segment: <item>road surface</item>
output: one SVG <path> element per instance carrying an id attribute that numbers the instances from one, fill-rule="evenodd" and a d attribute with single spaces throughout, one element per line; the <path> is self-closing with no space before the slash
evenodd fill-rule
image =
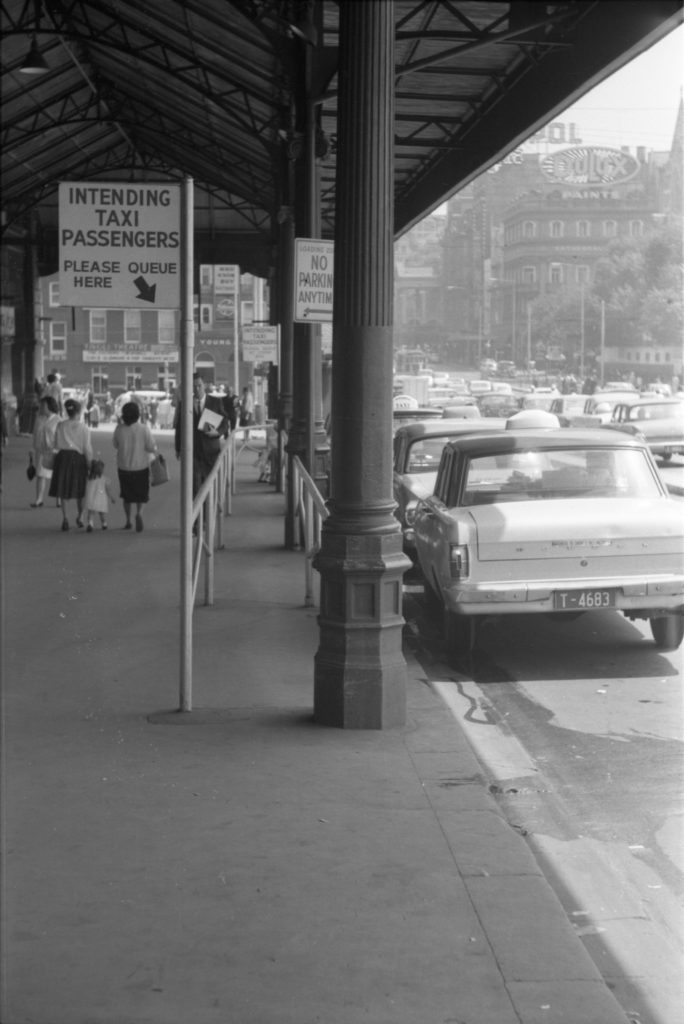
<path id="1" fill-rule="evenodd" d="M 684 758 L 682 652 L 661 653 L 652 645 L 648 622 L 631 623 L 616 613 L 592 612 L 570 623 L 539 616 L 520 616 L 489 620 L 481 629 L 473 663 L 452 667 L 445 662 L 438 623 L 431 619 L 418 589 L 405 588 L 406 637 L 434 686 L 465 728 L 512 827 L 524 834 L 598 966 L 633 1024 L 684 1024 L 684 807 L 682 797 Z"/>

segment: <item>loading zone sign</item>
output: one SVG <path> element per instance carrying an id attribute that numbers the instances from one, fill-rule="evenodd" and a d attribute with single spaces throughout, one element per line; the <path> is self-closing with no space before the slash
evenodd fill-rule
<path id="1" fill-rule="evenodd" d="M 321 323 L 332 322 L 333 296 L 334 242 L 314 239 L 295 239 L 295 306 L 294 321 L 300 323 Z"/>
<path id="2" fill-rule="evenodd" d="M 62 182 L 59 186 L 59 284 L 61 304 L 88 307 L 163 309 L 180 309 L 181 280 L 181 185 L 162 183 L 142 183 Z"/>

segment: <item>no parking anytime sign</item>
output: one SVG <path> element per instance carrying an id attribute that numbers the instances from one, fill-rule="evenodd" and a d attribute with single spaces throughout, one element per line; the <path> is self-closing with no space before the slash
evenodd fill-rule
<path id="1" fill-rule="evenodd" d="M 295 238 L 295 304 L 294 321 L 300 323 L 321 323 L 332 322 L 333 309 L 334 257 L 334 242 L 325 240 Z"/>
<path id="2" fill-rule="evenodd" d="M 62 182 L 59 187 L 59 283 L 61 304 L 88 307 L 176 309 L 180 307 L 181 281 L 181 185 L 145 183 Z"/>

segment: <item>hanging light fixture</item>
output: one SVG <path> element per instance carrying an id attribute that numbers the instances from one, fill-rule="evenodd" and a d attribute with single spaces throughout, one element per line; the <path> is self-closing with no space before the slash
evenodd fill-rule
<path id="1" fill-rule="evenodd" d="M 30 48 L 21 64 L 19 69 L 21 73 L 32 75 L 42 75 L 50 70 L 43 56 L 38 49 L 36 37 L 34 35 Z"/>
<path id="2" fill-rule="evenodd" d="M 37 34 L 40 29 L 40 0 L 35 0 L 35 27 L 30 48 L 21 64 L 19 69 L 21 73 L 32 75 L 40 75 L 50 71 L 49 67 L 39 49 L 37 42 Z"/>

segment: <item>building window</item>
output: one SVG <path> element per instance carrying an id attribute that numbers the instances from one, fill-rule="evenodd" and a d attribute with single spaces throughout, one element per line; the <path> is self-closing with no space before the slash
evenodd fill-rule
<path id="1" fill-rule="evenodd" d="M 100 370 L 93 370 L 91 377 L 91 384 L 92 390 L 95 395 L 102 396 L 106 393 L 109 387 L 108 374 L 104 373 Z"/>
<path id="2" fill-rule="evenodd" d="M 107 324 L 106 311 L 98 310 L 90 310 L 90 343 L 105 343 L 107 339 Z"/>
<path id="3" fill-rule="evenodd" d="M 52 356 L 59 355 L 66 355 L 67 326 L 65 322 L 60 322 L 54 321 L 50 323 L 50 352 Z"/>
<path id="4" fill-rule="evenodd" d="M 590 236 L 590 222 L 585 220 L 577 221 L 577 236 L 585 238 Z"/>
<path id="5" fill-rule="evenodd" d="M 173 310 L 160 310 L 158 314 L 158 337 L 159 343 L 166 344 L 173 344 L 175 340 L 175 315 Z"/>
<path id="6" fill-rule="evenodd" d="M 639 220 L 634 220 L 630 222 L 630 236 L 642 236 L 644 232 L 644 226 L 643 221 Z"/>
<path id="7" fill-rule="evenodd" d="M 617 234 L 617 225 L 616 221 L 612 220 L 607 220 L 603 222 L 603 233 L 604 237 L 615 237 Z"/>
<path id="8" fill-rule="evenodd" d="M 200 307 L 200 328 L 211 328 L 213 321 L 213 305 L 208 303 L 203 303 Z"/>
<path id="9" fill-rule="evenodd" d="M 124 341 L 127 343 L 136 344 L 141 342 L 141 315 L 139 310 L 124 310 Z"/>
<path id="10" fill-rule="evenodd" d="M 577 283 L 581 284 L 585 284 L 589 283 L 590 279 L 590 270 L 589 266 L 585 265 L 578 265 L 576 268 L 576 277 Z"/>
<path id="11" fill-rule="evenodd" d="M 532 284 L 536 283 L 536 266 L 524 266 L 522 269 L 522 282 L 526 284 Z"/>
<path id="12" fill-rule="evenodd" d="M 536 234 L 536 226 L 535 222 L 531 221 L 525 221 L 523 224 L 523 238 L 534 238 Z"/>
<path id="13" fill-rule="evenodd" d="M 664 354 L 664 358 L 665 362 L 671 362 L 672 360 L 672 355 L 670 351 L 666 351 Z"/>
<path id="14" fill-rule="evenodd" d="M 142 376 L 140 367 L 134 367 L 133 371 L 126 369 L 125 373 L 126 385 L 126 390 L 138 390 L 142 388 Z"/>
<path id="15" fill-rule="evenodd" d="M 556 238 L 563 237 L 563 228 L 564 226 L 562 221 L 552 221 L 550 227 L 551 237 Z"/>
<path id="16" fill-rule="evenodd" d="M 54 281 L 49 283 L 49 303 L 50 307 L 56 307 L 60 305 L 59 288 L 59 281 Z"/>
<path id="17" fill-rule="evenodd" d="M 558 263 L 551 263 L 549 266 L 549 282 L 552 284 L 561 284 L 563 280 L 562 268 L 562 264 Z"/>
<path id="18" fill-rule="evenodd" d="M 213 279 L 213 275 L 212 273 L 213 269 L 212 265 L 200 265 L 200 285 L 202 289 L 207 289 L 212 287 Z"/>

